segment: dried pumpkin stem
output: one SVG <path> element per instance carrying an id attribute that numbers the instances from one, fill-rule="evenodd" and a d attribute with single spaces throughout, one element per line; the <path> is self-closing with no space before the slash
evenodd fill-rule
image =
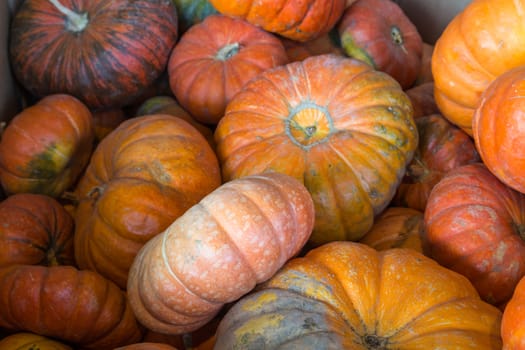
<path id="1" fill-rule="evenodd" d="M 56 7 L 58 11 L 59 11 L 66 16 L 66 26 L 68 30 L 75 32 L 79 32 L 85 29 L 89 21 L 88 18 L 87 13 L 77 13 L 66 7 L 59 2 L 59 0 L 47 0 L 50 2 Z"/>
<path id="2" fill-rule="evenodd" d="M 215 57 L 219 60 L 224 61 L 230 58 L 238 53 L 240 49 L 240 44 L 237 42 L 229 44 L 228 44 L 220 48 L 217 53 Z"/>

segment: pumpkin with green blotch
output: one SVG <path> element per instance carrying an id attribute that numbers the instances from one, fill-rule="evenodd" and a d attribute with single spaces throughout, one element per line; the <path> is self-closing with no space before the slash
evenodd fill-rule
<path id="1" fill-rule="evenodd" d="M 314 56 L 261 73 L 245 85 L 241 91 L 233 97 L 215 131 L 217 150 L 224 181 L 252 174 L 270 171 L 285 173 L 301 181 L 312 195 L 315 205 L 315 227 L 309 243 L 316 245 L 337 240 L 358 240 L 371 228 L 375 217 L 381 213 L 391 201 L 417 146 L 418 140 L 417 128 L 412 117 L 413 110 L 409 98 L 393 78 L 358 60 L 334 54 Z"/>
<path id="2" fill-rule="evenodd" d="M 176 7 L 178 16 L 179 34 L 183 34 L 186 30 L 195 24 L 202 22 L 209 15 L 218 13 L 217 11 L 208 0 L 172 0 Z"/>
<path id="3" fill-rule="evenodd" d="M 102 140 L 95 150 L 87 167 L 74 190 L 78 202 L 75 212 L 75 257 L 79 268 L 93 270 L 113 281 L 122 288 L 126 287 L 128 270 L 140 248 L 150 239 L 165 229 L 189 208 L 221 184 L 220 168 L 216 155 L 202 134 L 187 122 L 168 114 L 152 114 L 127 119 Z"/>
<path id="4" fill-rule="evenodd" d="M 47 337 L 42 336 L 34 333 L 26 332 L 19 332 L 7 336 L 0 340 L 0 350 L 73 350 L 73 348 L 66 344 Z"/>
<path id="5" fill-rule="evenodd" d="M 16 193 L 35 193 L 58 197 L 73 186 L 80 176 L 88 162 L 93 148 L 94 138 L 94 131 L 92 114 L 85 104 L 73 96 L 65 94 L 56 94 L 47 96 L 36 103 L 22 110 L 8 123 L 0 138 L 0 182 L 6 194 L 10 195 Z"/>
<path id="6" fill-rule="evenodd" d="M 481 300 L 475 289 L 464 276 L 443 267 L 433 260 L 414 250 L 398 248 L 379 251 L 360 243 L 350 242 L 332 242 L 312 250 L 305 256 L 291 260 L 276 274 L 256 290 L 237 301 L 222 319 L 217 330 L 215 349 L 232 349 L 255 350 L 261 349 L 263 345 L 270 349 L 320 349 L 333 350 L 346 349 L 361 350 L 454 349 L 501 349 L 500 327 L 502 314 L 499 309 Z"/>

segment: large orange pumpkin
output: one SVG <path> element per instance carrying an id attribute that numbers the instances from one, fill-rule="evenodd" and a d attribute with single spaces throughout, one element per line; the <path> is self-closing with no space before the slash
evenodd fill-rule
<path id="1" fill-rule="evenodd" d="M 472 136 L 472 120 L 475 109 L 480 101 L 481 95 L 486 88 L 496 77 L 513 68 L 525 64 L 525 3 L 521 0 L 473 0 L 446 26 L 436 42 L 433 53 L 431 63 L 432 74 L 435 82 L 435 99 L 440 110 L 445 117 Z"/>
<path id="2" fill-rule="evenodd" d="M 75 214 L 75 255 L 79 268 L 96 270 L 121 287 L 126 288 L 128 270 L 137 252 L 149 239 L 163 231 L 178 217 L 203 197 L 221 184 L 219 164 L 216 155 L 202 134 L 185 121 L 167 114 L 157 114 L 128 119 L 102 140 L 96 149 L 87 168 L 75 189 L 75 196 L 79 199 Z"/>
<path id="3" fill-rule="evenodd" d="M 304 1 L 292 0 L 242 0 L 238 1 L 224 0 L 210 0 L 210 2 L 218 12 L 226 15 L 241 18 L 252 24 L 262 27 L 265 30 L 293 40 L 302 41 L 306 41 L 314 39 L 329 32 L 340 18 L 344 10 L 346 2 L 345 0 L 308 0 Z"/>
<path id="4" fill-rule="evenodd" d="M 375 216 L 382 212 L 391 200 L 416 149 L 418 138 L 417 129 L 413 120 L 410 100 L 393 78 L 358 60 L 333 54 L 314 56 L 299 62 L 294 62 L 262 73 L 250 81 L 229 103 L 225 115 L 216 128 L 215 137 L 224 181 L 266 171 L 275 171 L 285 173 L 303 182 L 313 197 L 316 208 L 315 228 L 310 243 L 319 244 L 335 240 L 357 240 L 371 228 Z"/>
<path id="5" fill-rule="evenodd" d="M 146 243 L 135 259 L 130 270 L 127 292 L 131 305 L 140 322 L 148 328 L 160 333 L 177 334 L 194 331 L 213 319 L 225 304 L 236 300 L 254 288 L 256 284 L 269 279 L 288 259 L 297 254 L 307 241 L 313 227 L 314 217 L 313 202 L 306 188 L 292 177 L 279 173 L 269 173 L 249 176 L 227 182 L 208 195 L 187 211 L 163 232 Z"/>
<path id="6" fill-rule="evenodd" d="M 25 193 L 15 194 L 0 202 L 0 267 L 17 264 L 40 265 L 74 265 L 73 241 L 74 225 L 73 219 L 67 210 L 57 201 L 53 198 L 45 195 Z"/>
<path id="7" fill-rule="evenodd" d="M 44 97 L 35 104 L 24 109 L 11 120 L 3 132 L 0 141 L 0 182 L 6 194 L 23 193 L 39 193 L 57 197 L 74 185 L 88 162 L 92 151 L 94 136 L 92 114 L 85 104 L 73 96 L 62 94 L 56 94 Z"/>
<path id="8" fill-rule="evenodd" d="M 483 163 L 476 163 L 461 166 L 447 173 L 434 187 L 428 199 L 424 217 L 424 231 L 423 240 L 430 256 L 443 265 L 464 275 L 474 284 L 483 299 L 495 305 L 502 305 L 512 296 L 512 292 L 520 279 L 525 275 L 525 196 L 502 183 L 489 171 Z"/>
<path id="9" fill-rule="evenodd" d="M 254 292 L 242 298 L 226 314 L 218 326 L 215 349 L 261 349 L 261 343 L 270 349 L 327 349 L 331 350 L 346 349 L 360 350 L 381 349 L 451 349 L 501 349 L 500 327 L 501 311 L 495 307 L 482 301 L 470 282 L 463 276 L 441 266 L 431 259 L 411 249 L 390 249 L 379 252 L 365 245 L 353 242 L 332 242 L 312 250 L 304 257 L 291 260 L 273 277 Z"/>
<path id="10" fill-rule="evenodd" d="M 0 327 L 14 331 L 26 331 L 57 339 L 85 349 L 106 349 L 111 350 L 118 346 L 129 344 L 139 341 L 142 336 L 142 330 L 135 317 L 124 292 L 111 282 L 94 272 L 86 270 L 82 271 L 70 266 L 57 266 L 51 267 L 24 265 L 12 265 L 0 269 Z"/>

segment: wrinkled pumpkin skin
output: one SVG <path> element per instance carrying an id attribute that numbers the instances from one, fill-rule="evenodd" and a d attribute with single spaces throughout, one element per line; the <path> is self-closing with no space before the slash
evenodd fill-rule
<path id="1" fill-rule="evenodd" d="M 55 265 L 75 265 L 73 246 L 74 220 L 69 213 L 58 201 L 51 197 L 38 194 L 22 193 L 15 194 L 0 202 L 0 267 L 18 264 L 54 266 Z"/>
<path id="2" fill-rule="evenodd" d="M 86 105 L 73 96 L 64 94 L 55 94 L 44 97 L 36 103 L 24 109 L 11 120 L 3 132 L 0 141 L 0 182 L 6 194 L 23 193 L 37 193 L 57 197 L 71 188 L 78 179 L 88 162 L 93 148 L 94 134 L 92 115 Z"/>
<path id="3" fill-rule="evenodd" d="M 124 293 L 113 283 L 93 271 L 82 271 L 70 266 L 58 266 L 52 267 L 21 265 L 13 265 L 0 269 L 0 327 L 14 331 L 28 331 L 70 343 L 86 349 L 111 349 L 139 341 L 142 336 L 142 330 L 135 317 Z"/>
<path id="4" fill-rule="evenodd" d="M 525 195 L 518 192 L 505 185 L 492 174 L 482 162 L 460 166 L 451 171 L 437 183 L 429 196 L 424 218 L 424 236 L 425 245 L 429 250 L 429 255 L 443 265 L 466 276 L 476 288 L 483 299 L 491 304 L 500 305 L 508 301 L 519 280 L 525 275 L 525 244 L 524 240 L 525 214 Z"/>
<path id="5" fill-rule="evenodd" d="M 394 349 L 501 349 L 500 329 L 501 311 L 495 307 L 482 301 L 474 288 L 465 277 L 441 266 L 431 259 L 411 249 L 390 249 L 379 252 L 363 244 L 352 242 L 332 242 L 311 250 L 305 257 L 292 259 L 279 272 L 253 292 L 236 302 L 220 322 L 217 332 L 215 349 L 260 349 L 262 344 L 271 349 L 360 349 L 364 350 L 379 349 L 385 350 Z"/>
<path id="6" fill-rule="evenodd" d="M 483 92 L 494 79 L 505 72 L 525 63 L 525 14 L 523 1 L 507 0 L 496 1 L 488 0 L 473 0 L 456 17 L 451 20 L 437 40 L 434 49 L 431 62 L 431 69 L 435 84 L 435 96 L 436 102 L 442 114 L 453 123 L 472 135 L 472 119 Z"/>
<path id="7" fill-rule="evenodd" d="M 128 271 L 138 250 L 150 239 L 164 230 L 178 217 L 221 183 L 220 171 L 217 157 L 203 136 L 186 121 L 167 114 L 155 114 L 128 119 L 102 140 L 93 154 L 90 163 L 75 189 L 75 195 L 79 200 L 75 214 L 75 256 L 79 267 L 96 271 L 114 282 L 122 288 L 126 287 Z"/>
<path id="8" fill-rule="evenodd" d="M 358 240 L 371 228 L 375 216 L 381 213 L 391 201 L 417 146 L 418 136 L 409 99 L 394 79 L 358 60 L 333 54 L 315 56 L 264 72 L 253 79 L 233 98 L 214 133 L 224 181 L 267 171 L 285 173 L 303 182 L 313 197 L 316 208 L 315 228 L 310 241 L 314 246 L 337 240 Z"/>
<path id="9" fill-rule="evenodd" d="M 345 0 L 308 0 L 304 1 L 288 0 L 242 0 L 238 1 L 224 0 L 210 0 L 210 2 L 217 11 L 222 14 L 243 19 L 250 23 L 260 27 L 269 32 L 274 33 L 293 40 L 302 41 L 312 40 L 320 36 L 329 32 L 340 18 L 345 8 Z"/>
<path id="10" fill-rule="evenodd" d="M 55 340 L 39 335 L 33 333 L 25 332 L 20 332 L 9 335 L 0 340 L 0 350 L 73 350 L 73 348 L 67 345 Z"/>
<path id="11" fill-rule="evenodd" d="M 180 334 L 194 331 L 211 321 L 226 303 L 233 302 L 254 288 L 258 284 L 268 279 L 288 260 L 299 252 L 310 236 L 314 221 L 314 208 L 312 200 L 306 188 L 292 177 L 279 173 L 267 173 L 245 177 L 226 182 L 188 210 L 163 232 L 147 242 L 137 255 L 130 270 L 127 291 L 132 308 L 140 322 L 153 331 L 168 334 Z"/>

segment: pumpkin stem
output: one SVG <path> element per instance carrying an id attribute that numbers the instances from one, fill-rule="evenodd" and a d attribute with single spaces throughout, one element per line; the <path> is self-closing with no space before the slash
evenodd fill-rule
<path id="1" fill-rule="evenodd" d="M 406 55 L 408 53 L 404 45 L 403 35 L 402 34 L 400 29 L 396 26 L 392 26 L 391 31 L 391 37 L 394 43 L 401 47 L 401 48 Z"/>
<path id="2" fill-rule="evenodd" d="M 386 346 L 388 342 L 388 338 L 380 337 L 376 335 L 366 335 L 362 338 L 364 344 L 367 349 L 372 350 L 386 350 L 387 348 Z"/>
<path id="3" fill-rule="evenodd" d="M 237 42 L 234 43 L 225 45 L 219 49 L 215 57 L 215 58 L 219 60 L 224 61 L 230 58 L 238 53 L 240 49 L 240 44 Z"/>
<path id="4" fill-rule="evenodd" d="M 79 32 L 85 29 L 89 21 L 87 13 L 77 13 L 66 7 L 59 2 L 59 0 L 47 0 L 50 2 L 56 7 L 59 12 L 66 16 L 66 28 L 71 31 L 75 32 Z"/>

